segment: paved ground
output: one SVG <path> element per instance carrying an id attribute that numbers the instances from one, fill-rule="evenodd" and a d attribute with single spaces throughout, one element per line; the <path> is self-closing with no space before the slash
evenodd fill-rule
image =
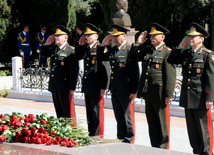
<path id="1" fill-rule="evenodd" d="M 12 113 L 13 111 L 22 113 L 27 114 L 31 113 L 36 114 L 47 113 L 50 115 L 56 116 L 54 110 L 53 103 L 47 102 L 41 102 L 29 100 L 12 99 L 0 98 L 0 113 Z M 170 150 L 182 152 L 186 153 L 190 153 L 192 152 L 188 139 L 188 135 L 187 135 L 185 119 L 184 118 L 174 117 L 170 116 L 170 142 L 171 140 L 170 146 Z M 150 146 L 150 142 L 148 133 L 148 129 L 145 114 L 143 113 L 135 113 L 136 133 L 136 139 L 135 144 L 137 144 L 143 146 Z M 104 120 L 105 118 L 104 125 L 104 138 L 111 139 L 115 139 L 116 137 L 116 123 L 112 109 L 105 109 L 104 112 Z M 86 119 L 85 107 L 83 106 L 75 106 L 76 110 L 77 120 L 79 120 L 80 121 L 82 126 L 86 128 L 87 128 Z"/>

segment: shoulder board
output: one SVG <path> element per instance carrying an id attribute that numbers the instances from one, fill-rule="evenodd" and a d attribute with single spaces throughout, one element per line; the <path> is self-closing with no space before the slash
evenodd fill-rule
<path id="1" fill-rule="evenodd" d="M 172 49 L 166 46 L 163 46 L 164 49 L 169 52 L 169 51 L 173 50 Z"/>
<path id="2" fill-rule="evenodd" d="M 203 49 L 204 52 L 208 53 L 208 54 L 212 52 L 212 51 L 207 49 Z"/>
<path id="3" fill-rule="evenodd" d="M 73 50 L 76 48 L 73 46 L 69 46 L 67 47 Z"/>
<path id="4" fill-rule="evenodd" d="M 41 34 L 39 33 L 41 32 L 37 33 L 37 35 Z"/>

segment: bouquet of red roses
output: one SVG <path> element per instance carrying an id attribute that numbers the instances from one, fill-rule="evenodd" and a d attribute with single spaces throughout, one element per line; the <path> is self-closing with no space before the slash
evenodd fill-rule
<path id="1" fill-rule="evenodd" d="M 46 113 L 39 115 L 34 116 L 33 114 L 25 115 L 24 115 L 20 113 L 15 113 L 15 112 L 11 114 L 13 115 L 5 114 L 1 114 L 0 117 L 0 142 L 21 142 L 25 143 L 44 144 L 49 145 L 53 144 L 58 145 L 70 147 L 86 145 L 90 142 L 88 134 L 83 127 L 79 126 L 73 125 L 72 120 L 71 118 L 60 118 L 58 119 L 52 116 L 48 117 Z"/>

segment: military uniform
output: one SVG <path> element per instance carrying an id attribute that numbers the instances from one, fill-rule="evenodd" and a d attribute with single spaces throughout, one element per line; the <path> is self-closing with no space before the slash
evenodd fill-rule
<path id="1" fill-rule="evenodd" d="M 55 108 L 57 115 L 58 118 L 63 117 L 74 118 L 74 122 L 75 120 L 75 113 L 73 101 L 73 95 L 70 94 L 70 90 L 75 90 L 77 81 L 78 72 L 79 70 L 78 61 L 74 60 L 74 57 L 75 49 L 67 43 L 60 49 L 59 47 L 55 46 L 54 47 L 44 46 L 41 49 L 41 55 L 46 57 L 50 56 L 51 60 L 50 61 L 50 74 L 49 85 L 48 89 L 52 94 L 52 96 Z M 61 26 L 56 26 L 60 29 L 64 30 L 65 28 Z"/>
<path id="2" fill-rule="evenodd" d="M 26 68 L 29 66 L 29 58 L 32 53 L 31 46 L 30 36 L 29 32 L 24 33 L 23 31 L 19 33 L 17 37 L 17 41 L 18 47 L 20 53 L 23 52 L 23 67 Z M 29 27 L 29 25 L 27 24 L 22 26 L 24 27 L 22 28 Z"/>
<path id="3" fill-rule="evenodd" d="M 146 114 L 149 127 L 149 134 L 152 147 L 158 147 L 162 148 L 169 149 L 170 130 L 169 121 L 169 107 L 167 103 L 165 103 L 165 97 L 173 97 L 173 93 L 175 84 L 176 75 L 175 66 L 167 62 L 168 57 L 171 51 L 171 49 L 165 45 L 164 41 L 160 46 L 156 48 L 152 46 L 146 47 L 138 52 L 139 46 L 133 45 L 131 50 L 132 56 L 136 61 L 142 61 L 142 72 L 138 88 L 138 92 L 137 97 L 139 98 L 144 97 L 146 104 Z M 152 24 L 152 28 L 150 34 L 157 33 L 153 29 L 159 29 L 158 35 L 161 31 L 165 32 L 167 30 L 161 28 L 156 24 Z"/>
<path id="4" fill-rule="evenodd" d="M 41 50 L 42 45 L 44 45 L 48 38 L 48 34 L 45 33 L 44 35 L 42 32 L 38 32 L 40 33 L 37 33 L 36 38 L 36 48 L 38 53 L 40 53 L 40 48 Z M 47 65 L 47 58 L 39 55 L 39 66 L 42 67 L 46 67 Z M 46 26 L 44 26 L 40 29 L 45 30 L 46 30 Z"/>
<path id="5" fill-rule="evenodd" d="M 193 153 L 198 154 L 212 154 L 213 146 L 213 138 L 212 119 L 211 110 L 206 108 L 206 101 L 214 101 L 214 85 L 213 87 L 214 79 L 213 80 L 214 72 L 214 53 L 206 48 L 202 44 L 194 53 L 192 48 L 185 50 L 181 53 L 181 49 L 173 49 L 173 50 L 169 58 L 169 62 L 178 64 L 182 64 L 183 83 L 182 84 L 180 99 L 180 106 L 185 108 L 185 111 L 187 127 L 190 143 L 193 149 Z M 197 24 L 192 23 L 192 28 L 196 27 L 199 32 L 200 28 L 203 34 L 204 30 Z M 193 30 L 186 35 L 197 35 L 197 31 Z"/>
<path id="6" fill-rule="evenodd" d="M 99 43 L 97 40 L 91 47 L 88 45 L 81 45 L 77 46 L 76 51 L 76 59 L 81 60 L 79 59 L 84 59 L 84 72 L 82 80 L 82 91 L 84 94 L 85 98 L 86 110 L 88 125 L 89 136 L 99 136 L 101 139 L 103 136 L 104 128 L 103 130 L 104 122 L 103 102 L 103 98 L 100 94 L 101 89 L 106 90 L 108 89 L 109 83 L 109 73 L 110 69 L 109 62 L 102 62 L 97 60 L 97 47 L 101 45 Z M 93 25 L 87 22 L 86 26 L 86 30 L 85 34 L 91 34 L 91 30 L 93 35 L 96 31 L 98 33 L 101 31 Z"/>
<path id="7" fill-rule="evenodd" d="M 112 94 L 111 98 L 114 112 L 117 123 L 117 138 L 122 139 L 124 143 L 125 142 L 134 144 L 135 136 L 135 131 L 134 108 L 134 104 L 129 101 L 130 94 L 136 94 L 139 77 L 139 68 L 137 62 L 133 62 L 128 59 L 128 55 L 130 50 L 130 44 L 129 46 L 127 42 L 126 43 L 122 45 L 120 49 L 116 46 L 115 46 L 108 50 L 108 52 L 102 47 L 99 48 L 99 53 L 103 53 L 99 57 L 104 60 L 108 60 L 110 61 L 111 69 L 110 86 L 110 90 Z M 123 35 L 124 34 L 129 30 L 117 25 L 113 25 L 113 34 L 111 35 L 119 35 L 121 31 Z"/>

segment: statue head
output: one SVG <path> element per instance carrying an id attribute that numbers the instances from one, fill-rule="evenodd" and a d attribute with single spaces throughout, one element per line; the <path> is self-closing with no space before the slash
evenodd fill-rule
<path id="1" fill-rule="evenodd" d="M 123 9 L 126 13 L 128 9 L 128 0 L 116 0 L 116 5 L 119 11 L 119 9 Z"/>

